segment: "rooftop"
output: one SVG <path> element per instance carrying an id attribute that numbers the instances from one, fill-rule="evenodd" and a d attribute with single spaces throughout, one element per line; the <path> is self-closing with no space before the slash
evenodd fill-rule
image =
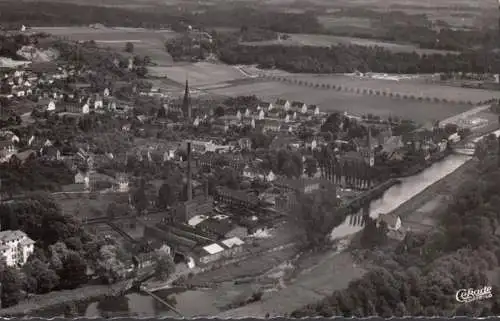
<path id="1" fill-rule="evenodd" d="M 203 250 L 210 254 L 210 255 L 219 253 L 220 252 L 224 251 L 224 248 L 219 245 L 220 244 L 214 243 L 203 247 Z"/>

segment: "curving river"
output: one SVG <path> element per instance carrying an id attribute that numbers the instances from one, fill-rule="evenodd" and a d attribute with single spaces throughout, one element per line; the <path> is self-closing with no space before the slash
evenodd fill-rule
<path id="1" fill-rule="evenodd" d="M 431 185 L 454 171 L 471 158 L 463 155 L 451 155 L 414 176 L 403 178 L 401 184 L 393 186 L 384 193 L 382 197 L 371 202 L 370 207 L 370 216 L 375 218 L 381 213 L 387 213 L 395 209 Z M 178 291 L 170 289 L 156 292 L 159 297 L 166 298 L 179 310 L 188 317 L 199 315 L 214 315 L 220 312 L 218 306 L 222 306 L 230 302 L 230 298 L 239 295 L 246 296 L 253 290 L 249 284 L 236 285 L 231 282 L 212 290 Z M 145 295 L 135 293 L 125 296 L 92 303 L 85 307 L 82 313 L 87 317 L 96 317 L 110 315 L 117 316 L 122 315 L 143 317 L 166 316 L 177 316 L 150 297 Z M 348 217 L 345 222 L 332 232 L 332 237 L 339 238 L 360 231 L 363 227 L 350 225 Z"/>

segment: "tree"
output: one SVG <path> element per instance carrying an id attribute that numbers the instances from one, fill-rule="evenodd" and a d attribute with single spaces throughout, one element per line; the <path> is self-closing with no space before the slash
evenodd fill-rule
<path id="1" fill-rule="evenodd" d="M 97 261 L 96 273 L 104 283 L 108 284 L 112 284 L 124 278 L 125 276 L 126 267 L 124 263 L 119 259 L 119 250 L 117 245 L 112 245 L 108 244 L 101 247 L 99 251 L 99 257 Z"/>
<path id="2" fill-rule="evenodd" d="M 306 159 L 305 166 L 305 171 L 308 176 L 309 177 L 313 177 L 317 172 L 317 165 L 318 167 L 317 160 L 314 158 L 310 157 Z"/>
<path id="3" fill-rule="evenodd" d="M 86 263 L 83 259 L 78 253 L 73 251 L 69 251 L 69 252 L 62 260 L 62 268 L 57 271 L 58 276 L 60 277 L 60 287 L 63 289 L 73 289 L 87 282 L 88 280 L 86 272 L 87 272 L 87 267 Z"/>
<path id="4" fill-rule="evenodd" d="M 2 308 L 6 308 L 17 304 L 21 300 L 22 296 L 22 279 L 20 274 L 18 270 L 14 268 L 6 266 L 5 262 L 2 255 L 2 260 L 0 260 L 0 282 L 2 286 L 1 298 Z"/>
<path id="5" fill-rule="evenodd" d="M 133 53 L 134 49 L 134 44 L 131 42 L 126 42 L 125 47 L 125 52 L 132 53 Z"/>
<path id="6" fill-rule="evenodd" d="M 387 234 L 388 230 L 387 225 L 384 221 L 380 222 L 379 226 L 377 226 L 376 221 L 370 217 L 366 217 L 365 220 L 366 220 L 365 225 L 362 232 L 360 240 L 361 244 L 364 248 L 371 249 L 377 246 L 384 244 L 387 239 Z"/>
<path id="7" fill-rule="evenodd" d="M 337 198 L 332 196 L 332 191 L 326 188 L 311 194 L 296 193 L 297 200 L 295 208 L 293 210 L 293 221 L 298 228 L 302 230 L 303 241 L 305 248 L 320 249 L 326 246 L 330 243 L 330 234 L 334 228 L 344 222 L 346 215 L 343 209 L 339 207 L 339 202 Z"/>
<path id="8" fill-rule="evenodd" d="M 177 191 L 172 187 L 170 183 L 165 182 L 160 188 L 158 192 L 158 206 L 163 209 L 167 209 L 166 208 L 175 204 L 177 200 Z"/>
<path id="9" fill-rule="evenodd" d="M 175 271 L 175 265 L 173 260 L 170 254 L 166 250 L 160 249 L 155 252 L 154 258 L 154 262 L 155 270 L 156 277 L 162 280 L 167 280 Z"/>
<path id="10" fill-rule="evenodd" d="M 144 184 L 140 184 L 142 185 L 133 193 L 132 201 L 135 208 L 138 214 L 138 215 L 142 215 L 147 208 L 149 203 L 145 192 L 145 188 Z"/>
<path id="11" fill-rule="evenodd" d="M 23 270 L 26 275 L 29 286 L 30 292 L 42 294 L 47 293 L 51 291 L 56 288 L 59 284 L 60 278 L 54 270 L 50 269 L 48 264 L 43 262 L 39 258 L 35 257 L 29 259 L 27 263 L 23 266 Z"/>
<path id="12" fill-rule="evenodd" d="M 214 115 L 217 117 L 221 117 L 224 116 L 225 112 L 224 108 L 221 106 L 217 106 L 219 107 L 216 107 L 214 111 Z"/>

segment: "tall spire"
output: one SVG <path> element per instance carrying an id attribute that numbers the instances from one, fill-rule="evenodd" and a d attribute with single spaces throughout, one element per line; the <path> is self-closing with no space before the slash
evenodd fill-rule
<path id="1" fill-rule="evenodd" d="M 367 145 L 370 150 L 373 148 L 372 143 L 371 127 L 368 127 Z"/>
<path id="2" fill-rule="evenodd" d="M 186 114 L 187 119 L 190 123 L 191 121 L 191 117 L 192 117 L 191 113 L 191 109 L 190 98 L 188 80 L 187 76 L 186 74 L 186 79 L 184 96 L 183 103 L 183 110 Z"/>

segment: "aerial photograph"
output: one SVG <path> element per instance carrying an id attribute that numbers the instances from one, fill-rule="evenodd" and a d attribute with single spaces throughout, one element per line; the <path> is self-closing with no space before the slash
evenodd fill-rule
<path id="1" fill-rule="evenodd" d="M 44 0 L 0 0 L 0 317 L 84 318 L 238 318 L 371 317 L 484 317 L 500 315 L 500 0 Z"/>

